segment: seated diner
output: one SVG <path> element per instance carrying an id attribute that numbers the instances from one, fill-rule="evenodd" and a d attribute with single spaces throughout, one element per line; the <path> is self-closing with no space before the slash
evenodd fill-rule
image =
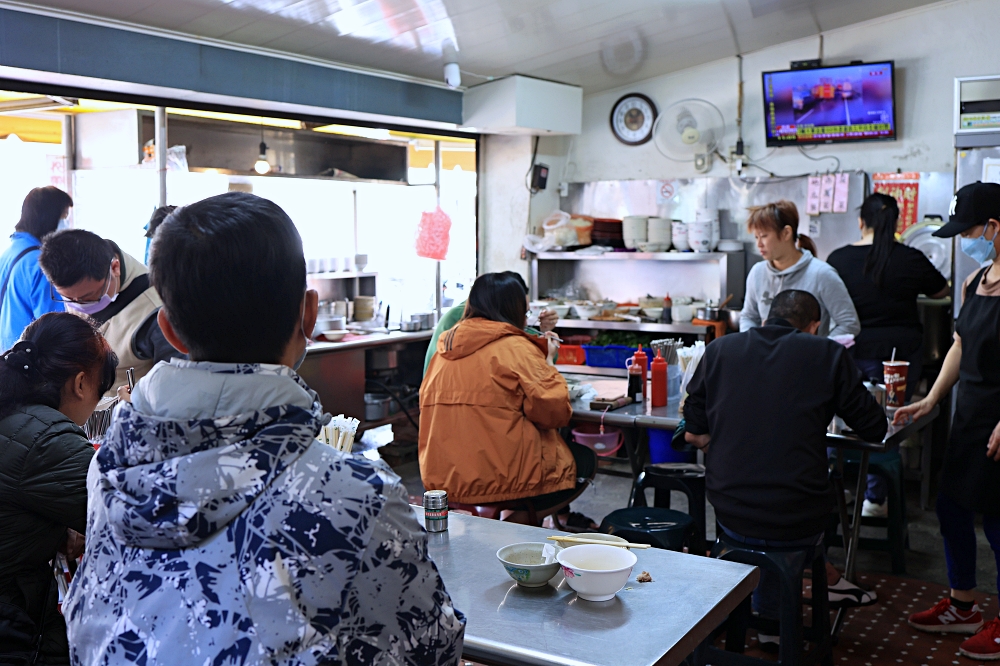
<path id="1" fill-rule="evenodd" d="M 424 488 L 446 490 L 451 501 L 471 505 L 507 503 L 514 509 L 509 520 L 522 521 L 527 518 L 527 504 L 516 500 L 529 500 L 536 511 L 548 511 L 566 506 L 587 487 L 596 470 L 596 456 L 590 448 L 564 441 L 558 430 L 568 425 L 572 414 L 567 384 L 557 370 L 547 363 L 548 339 L 525 333 L 527 300 L 522 281 L 505 273 L 481 275 L 472 286 L 462 320 L 439 338 L 437 352 L 432 358 L 420 392 L 419 462 Z"/>

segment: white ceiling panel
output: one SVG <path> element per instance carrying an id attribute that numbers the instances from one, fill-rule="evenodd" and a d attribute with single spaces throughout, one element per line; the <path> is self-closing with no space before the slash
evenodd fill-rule
<path id="1" fill-rule="evenodd" d="M 43 0 L 37 5 L 253 46 L 439 81 L 442 77 L 443 55 L 450 43 L 456 45 L 465 85 L 482 81 L 471 73 L 497 77 L 518 72 L 582 85 L 587 93 L 607 89 L 700 64 L 928 4 L 937 0 L 158 0 Z"/>

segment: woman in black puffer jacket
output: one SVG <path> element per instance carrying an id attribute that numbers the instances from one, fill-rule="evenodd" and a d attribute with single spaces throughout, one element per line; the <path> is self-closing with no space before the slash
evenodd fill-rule
<path id="1" fill-rule="evenodd" d="M 82 550 L 82 535 L 85 531 L 87 500 L 86 478 L 94 449 L 81 429 L 103 394 L 112 387 L 118 359 L 90 320 L 68 313 L 46 314 L 26 328 L 20 341 L 2 355 L 0 362 L 0 664 L 69 664 L 65 623 L 57 607 L 57 589 L 50 562 L 60 549 Z"/>

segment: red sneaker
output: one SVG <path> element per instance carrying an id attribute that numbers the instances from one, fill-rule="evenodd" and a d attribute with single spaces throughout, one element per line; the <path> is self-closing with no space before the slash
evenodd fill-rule
<path id="1" fill-rule="evenodd" d="M 962 643 L 958 651 L 963 655 L 973 659 L 986 661 L 991 660 L 1000 660 L 1000 619 L 994 619 L 989 622 L 976 634 Z"/>
<path id="2" fill-rule="evenodd" d="M 921 631 L 932 633 L 956 633 L 975 634 L 983 625 L 983 618 L 978 606 L 974 605 L 970 611 L 963 611 L 951 605 L 950 596 L 940 601 L 932 609 L 911 615 L 908 619 L 909 626 Z"/>

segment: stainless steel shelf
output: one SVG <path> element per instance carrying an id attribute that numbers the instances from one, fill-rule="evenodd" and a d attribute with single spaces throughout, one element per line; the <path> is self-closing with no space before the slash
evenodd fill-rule
<path id="1" fill-rule="evenodd" d="M 583 255 L 571 252 L 544 252 L 536 255 L 538 260 L 591 261 L 668 261 L 699 262 L 720 261 L 731 255 L 743 255 L 745 252 L 733 252 L 729 253 L 723 252 L 700 253 L 692 252 L 665 252 L 651 253 L 629 252 L 609 252 L 599 255 Z"/>
<path id="2" fill-rule="evenodd" d="M 598 321 L 571 319 L 559 319 L 555 328 L 591 329 L 662 333 L 705 335 L 710 326 L 683 324 L 643 323 Z"/>

